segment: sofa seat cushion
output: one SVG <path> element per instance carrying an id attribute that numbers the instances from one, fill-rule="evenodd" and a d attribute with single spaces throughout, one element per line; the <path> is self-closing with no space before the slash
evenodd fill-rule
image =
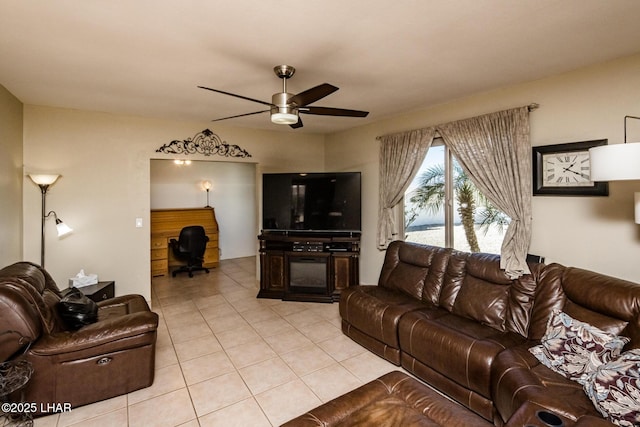
<path id="1" fill-rule="evenodd" d="M 502 419 L 506 421 L 523 404 L 528 401 L 535 403 L 574 421 L 583 415 L 590 415 L 601 418 L 600 414 L 596 411 L 580 384 L 552 371 L 541 363 L 529 352 L 529 348 L 538 343 L 534 341 L 512 347 L 498 354 L 493 363 L 491 375 L 492 381 L 491 387 L 494 404 Z"/>
<path id="2" fill-rule="evenodd" d="M 469 426 L 488 427 L 492 425 L 463 407 L 442 396 L 427 386 L 401 372 L 394 371 L 318 407 L 284 424 L 283 427 L 295 427 L 316 426 L 321 427 L 371 426 L 382 427 L 413 426 L 460 426 Z"/>
<path id="3" fill-rule="evenodd" d="M 522 336 L 509 332 L 502 332 L 469 319 L 448 312 L 434 307 L 408 313 L 401 318 L 399 327 L 400 347 L 403 352 L 408 354 L 433 370 L 445 376 L 460 385 L 486 398 L 490 398 L 490 372 L 493 361 L 497 354 L 509 347 L 525 341 Z"/>
<path id="4" fill-rule="evenodd" d="M 343 322 L 353 326 L 361 332 L 395 349 L 399 349 L 398 332 L 398 323 L 401 317 L 407 313 L 421 308 L 425 304 L 409 296 L 404 293 L 379 286 L 365 286 L 349 287 L 342 292 L 339 304 L 339 309 Z"/>

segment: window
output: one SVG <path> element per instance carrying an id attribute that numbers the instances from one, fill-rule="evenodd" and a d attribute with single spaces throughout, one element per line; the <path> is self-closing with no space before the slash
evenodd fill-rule
<path id="1" fill-rule="evenodd" d="M 404 200 L 404 212 L 405 240 L 413 242 L 445 247 L 452 247 L 461 251 L 475 252 L 500 253 L 502 241 L 510 219 L 489 202 L 479 191 L 463 170 L 447 148 L 441 141 L 435 139 L 426 156 L 418 173 L 405 193 Z"/>

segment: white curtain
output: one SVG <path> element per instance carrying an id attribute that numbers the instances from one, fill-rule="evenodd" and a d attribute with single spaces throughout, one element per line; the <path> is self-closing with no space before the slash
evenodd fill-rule
<path id="1" fill-rule="evenodd" d="M 417 130 L 380 137 L 380 172 L 378 230 L 377 243 L 379 249 L 385 249 L 390 242 L 398 239 L 400 228 L 394 209 L 402 199 L 406 190 L 419 169 L 433 140 L 435 133 L 434 127 Z"/>
<path id="2" fill-rule="evenodd" d="M 531 145 L 529 138 L 529 107 L 515 109 L 498 112 L 437 126 L 438 131 L 452 152 L 479 190 L 499 209 L 511 218 L 511 223 L 506 231 L 501 250 L 501 266 L 510 278 L 516 278 L 529 272 L 526 259 L 531 237 L 532 167 Z"/>

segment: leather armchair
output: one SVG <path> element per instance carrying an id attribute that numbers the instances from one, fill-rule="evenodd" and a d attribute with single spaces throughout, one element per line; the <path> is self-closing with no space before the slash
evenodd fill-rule
<path id="1" fill-rule="evenodd" d="M 27 262 L 20 262 L 0 269 L 0 361 L 25 359 L 32 364 L 34 372 L 26 386 L 10 398 L 37 403 L 39 407 L 48 405 L 70 403 L 72 408 L 124 394 L 152 385 L 154 377 L 156 331 L 158 324 L 158 315 L 150 310 L 144 298 L 139 295 L 126 295 L 99 302 L 98 321 L 74 331 L 68 330 L 56 311 L 56 305 L 62 295 L 50 275 L 38 265 Z"/>

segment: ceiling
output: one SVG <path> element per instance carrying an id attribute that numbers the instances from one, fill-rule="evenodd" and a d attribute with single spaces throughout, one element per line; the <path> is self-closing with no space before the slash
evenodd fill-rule
<path id="1" fill-rule="evenodd" d="M 270 102 L 272 93 L 280 92 L 283 86 L 271 69 L 278 64 L 294 65 L 297 74 L 288 82 L 288 92 L 297 93 L 326 81 L 341 89 L 312 105 L 371 111 L 367 118 L 304 116 L 304 128 L 296 130 L 270 123 L 267 113 L 219 122 L 225 125 L 296 132 L 331 133 L 492 89 L 533 80 L 640 52 L 640 0 L 365 0 L 222 0 L 56 0 L 0 0 L 0 83 L 25 104 L 40 105 L 185 120 L 206 120 L 263 110 L 263 105 L 196 88 L 202 85 Z"/>

